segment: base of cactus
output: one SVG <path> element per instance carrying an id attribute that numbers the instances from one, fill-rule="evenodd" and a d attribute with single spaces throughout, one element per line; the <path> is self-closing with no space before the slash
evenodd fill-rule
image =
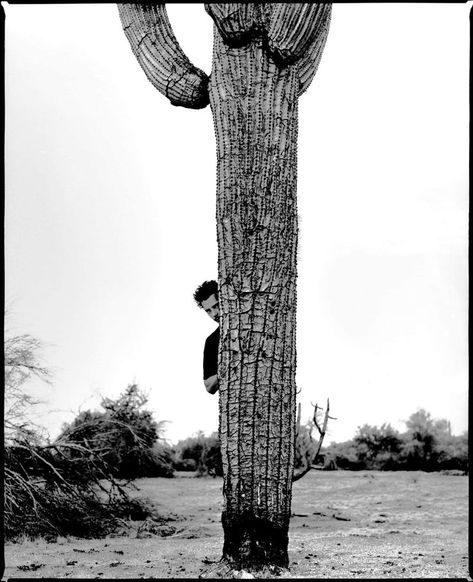
<path id="1" fill-rule="evenodd" d="M 289 563 L 288 554 L 288 528 L 277 526 L 268 520 L 249 515 L 228 516 L 225 511 L 222 515 L 222 522 L 224 533 L 223 559 L 236 570 L 258 571 L 264 568 L 287 568 Z"/>

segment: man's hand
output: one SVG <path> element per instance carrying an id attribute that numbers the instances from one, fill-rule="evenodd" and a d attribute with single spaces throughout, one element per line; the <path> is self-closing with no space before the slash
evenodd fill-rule
<path id="1" fill-rule="evenodd" d="M 208 393 L 211 394 L 215 394 L 218 390 L 219 387 L 217 374 L 210 376 L 204 380 L 205 387 Z"/>

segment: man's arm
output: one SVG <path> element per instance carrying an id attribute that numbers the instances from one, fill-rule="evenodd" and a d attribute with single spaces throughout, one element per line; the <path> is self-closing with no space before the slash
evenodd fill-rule
<path id="1" fill-rule="evenodd" d="M 210 376 L 204 380 L 205 387 L 208 393 L 213 394 L 215 394 L 218 390 L 219 386 L 218 385 L 218 379 L 217 374 Z"/>

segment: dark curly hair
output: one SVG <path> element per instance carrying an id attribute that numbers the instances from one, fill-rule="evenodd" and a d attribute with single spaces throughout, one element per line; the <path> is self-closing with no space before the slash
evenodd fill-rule
<path id="1" fill-rule="evenodd" d="M 200 285 L 196 289 L 193 296 L 195 301 L 199 307 L 202 307 L 202 301 L 208 299 L 211 295 L 215 294 L 218 299 L 218 283 L 214 279 L 209 281 L 205 281 Z"/>

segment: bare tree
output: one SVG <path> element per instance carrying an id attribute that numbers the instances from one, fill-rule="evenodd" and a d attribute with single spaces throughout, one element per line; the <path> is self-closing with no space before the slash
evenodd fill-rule
<path id="1" fill-rule="evenodd" d="M 27 334 L 9 336 L 4 339 L 4 425 L 4 437 L 6 442 L 32 424 L 29 415 L 31 407 L 38 402 L 28 393 L 25 385 L 34 377 L 50 384 L 51 378 L 51 370 L 43 364 L 40 356 L 43 345 L 39 339 Z"/>
<path id="2" fill-rule="evenodd" d="M 225 507 L 222 516 L 224 535 L 223 559 L 237 569 L 288 566 L 288 537 L 296 430 L 295 421 L 296 392 L 295 379 L 296 361 L 295 332 L 296 316 L 297 206 L 296 191 L 298 100 L 315 75 L 327 37 L 331 11 L 331 4 L 222 3 L 204 5 L 215 24 L 212 71 L 210 78 L 192 64 L 182 51 L 174 35 L 163 4 L 118 4 L 124 32 L 138 61 L 151 83 L 175 105 L 200 109 L 211 102 L 217 145 L 217 223 L 219 290 L 221 325 L 219 357 L 220 407 L 220 432 L 224 473 Z"/>

